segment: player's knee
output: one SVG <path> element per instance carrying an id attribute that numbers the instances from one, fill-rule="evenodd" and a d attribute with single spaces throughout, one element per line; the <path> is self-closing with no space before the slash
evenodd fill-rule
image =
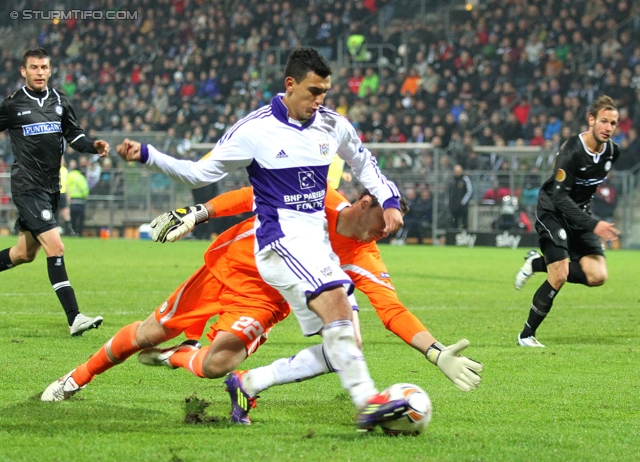
<path id="1" fill-rule="evenodd" d="M 568 277 L 568 271 L 567 273 L 563 272 L 556 272 L 558 273 L 548 275 L 548 280 L 552 287 L 559 290 L 567 281 Z"/>
<path id="2" fill-rule="evenodd" d="M 589 286 L 595 287 L 603 285 L 606 281 L 608 277 L 607 272 L 605 271 L 599 271 L 589 274 L 587 274 L 587 279 Z"/>
<path id="3" fill-rule="evenodd" d="M 51 247 L 50 250 L 51 251 L 53 255 L 59 256 L 63 256 L 64 254 L 65 249 L 64 244 L 60 241 Z"/>

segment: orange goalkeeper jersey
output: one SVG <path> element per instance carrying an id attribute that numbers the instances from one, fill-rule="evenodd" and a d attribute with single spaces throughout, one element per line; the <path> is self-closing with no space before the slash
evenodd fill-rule
<path id="1" fill-rule="evenodd" d="M 330 242 L 334 251 L 339 258 L 342 267 L 352 279 L 356 288 L 367 296 L 386 328 L 393 332 L 409 344 L 415 334 L 426 330 L 423 324 L 401 303 L 393 286 L 387 269 L 381 258 L 378 246 L 375 242 L 359 242 L 336 233 L 339 212 L 351 204 L 333 188 L 328 188 L 325 203 Z M 205 255 L 205 263 L 217 278 L 235 292 L 265 300 L 280 302 L 283 298 L 280 294 L 261 279 L 256 266 L 254 254 L 254 216 L 222 233 L 210 246 Z M 253 196 L 251 187 L 247 187 L 220 195 L 210 201 L 214 208 L 217 216 L 227 216 L 249 211 L 253 209 Z"/>

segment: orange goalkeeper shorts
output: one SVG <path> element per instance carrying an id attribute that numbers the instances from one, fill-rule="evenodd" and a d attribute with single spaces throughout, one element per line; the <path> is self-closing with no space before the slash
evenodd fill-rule
<path id="1" fill-rule="evenodd" d="M 206 267 L 202 266 L 174 291 L 162 305 L 155 310 L 155 319 L 166 328 L 182 330 L 188 339 L 199 340 L 209 319 L 215 316 L 219 316 L 215 323 L 211 325 L 207 338 L 212 342 L 218 331 L 225 331 L 233 334 L 243 341 L 247 349 L 248 356 L 267 340 L 267 334 L 276 323 L 285 319 L 290 312 L 289 305 L 285 302 L 275 300 L 271 302 L 246 297 L 231 290 L 216 278 Z"/>

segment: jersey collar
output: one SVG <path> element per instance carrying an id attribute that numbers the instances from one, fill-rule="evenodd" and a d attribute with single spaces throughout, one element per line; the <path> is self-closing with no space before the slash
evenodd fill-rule
<path id="1" fill-rule="evenodd" d="M 316 113 L 307 121 L 303 124 L 297 124 L 289 122 L 288 110 L 282 101 L 283 93 L 278 94 L 271 100 L 272 112 L 275 118 L 286 125 L 297 129 L 301 131 L 305 129 L 311 125 L 315 121 Z"/>
<path id="2" fill-rule="evenodd" d="M 38 102 L 39 106 L 42 107 L 44 103 L 44 102 L 49 96 L 49 89 L 47 86 L 46 91 L 47 92 L 42 92 L 39 93 L 29 89 L 25 86 L 22 87 L 22 88 L 25 94 L 30 98 Z M 43 94 L 41 93 L 44 93 L 44 96 L 39 96 Z"/>
<path id="3" fill-rule="evenodd" d="M 603 143 L 603 147 L 601 151 L 597 153 L 594 153 L 589 150 L 583 138 L 584 133 L 580 133 L 579 138 L 584 148 L 587 153 L 588 154 L 594 158 L 594 163 L 598 163 L 599 160 L 601 155 L 605 152 L 607 145 L 607 143 Z"/>

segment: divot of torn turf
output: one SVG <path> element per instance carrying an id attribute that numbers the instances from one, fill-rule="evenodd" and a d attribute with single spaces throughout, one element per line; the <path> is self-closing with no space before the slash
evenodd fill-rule
<path id="1" fill-rule="evenodd" d="M 195 392 L 192 396 L 185 398 L 185 414 L 184 423 L 189 424 L 210 424 L 219 422 L 220 418 L 216 416 L 210 416 L 206 414 L 206 409 L 211 403 L 203 399 L 198 398 Z"/>

